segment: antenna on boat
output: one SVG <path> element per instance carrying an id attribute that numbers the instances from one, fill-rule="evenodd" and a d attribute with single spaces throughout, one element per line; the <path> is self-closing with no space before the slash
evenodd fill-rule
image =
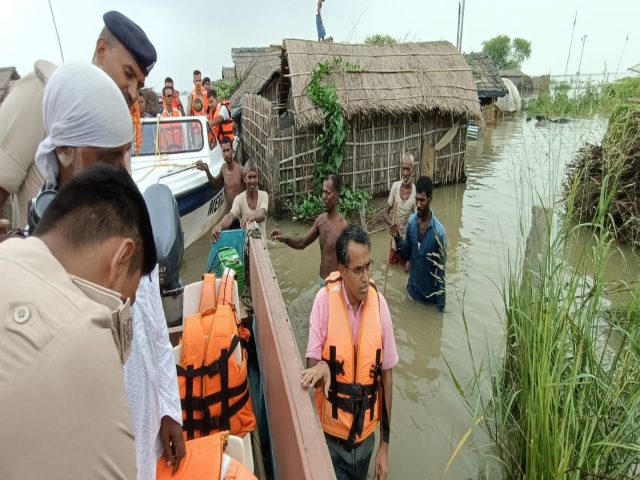
<path id="1" fill-rule="evenodd" d="M 571 53 L 573 39 L 574 37 L 575 29 L 577 18 L 577 10 L 574 19 L 572 34 L 571 38 L 569 51 L 567 59 L 567 63 L 566 63 L 564 80 L 566 81 L 568 69 L 568 66 Z"/>
<path id="2" fill-rule="evenodd" d="M 629 37 L 629 33 L 628 32 L 625 42 L 620 59 L 614 77 L 614 81 L 616 80 L 618 72 L 619 72 L 621 64 L 625 51 L 628 41 Z"/>
<path id="3" fill-rule="evenodd" d="M 60 37 L 58 31 L 56 22 L 51 3 L 51 0 L 48 0 L 49 5 L 53 22 L 55 31 L 57 38 L 59 46 L 61 56 L 62 60 L 62 63 L 64 63 L 64 57 L 62 49 Z"/>

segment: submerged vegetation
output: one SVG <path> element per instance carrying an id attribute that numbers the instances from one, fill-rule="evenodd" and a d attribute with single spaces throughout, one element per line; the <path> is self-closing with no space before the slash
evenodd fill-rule
<path id="1" fill-rule="evenodd" d="M 640 286 L 631 290 L 632 301 L 614 310 L 605 310 L 607 286 L 603 269 L 616 247 L 612 208 L 619 192 L 628 186 L 629 180 L 623 174 L 628 155 L 630 128 L 627 115 L 619 116 L 614 115 L 601 154 L 602 171 L 598 178 L 599 188 L 587 216 L 579 226 L 574 223 L 581 184 L 572 182 L 565 191 L 567 209 L 554 217 L 551 209 L 535 216 L 530 237 L 518 261 L 512 263 L 502 289 L 505 335 L 504 345 L 497 358 L 478 362 L 469 342 L 469 351 L 474 371 L 471 383 L 465 385 L 447 363 L 455 385 L 474 417 L 473 425 L 480 425 L 490 438 L 491 451 L 486 455 L 490 470 L 499 468 L 503 475 L 487 474 L 485 478 L 571 480 L 593 479 L 616 480 L 640 478 L 640 330 L 635 322 L 640 316 Z M 584 250 L 576 264 L 568 265 L 565 260 L 566 253 L 577 230 L 586 228 L 593 233 L 592 247 Z M 575 167 L 582 170 L 575 178 L 587 179 L 592 174 L 591 167 L 587 163 Z M 455 451 L 452 462 L 472 430 L 472 426 Z M 607 323 L 607 317 L 618 319 Z"/>
<path id="2" fill-rule="evenodd" d="M 609 114 L 617 107 L 631 98 L 640 98 L 640 78 L 627 78 L 614 83 L 598 84 L 588 82 L 580 93 L 569 93 L 571 85 L 565 82 L 555 84 L 551 92 L 542 92 L 538 97 L 523 101 L 523 109 L 527 111 L 529 115 L 540 115 L 550 117 L 582 117 L 591 118 L 597 114 Z"/>

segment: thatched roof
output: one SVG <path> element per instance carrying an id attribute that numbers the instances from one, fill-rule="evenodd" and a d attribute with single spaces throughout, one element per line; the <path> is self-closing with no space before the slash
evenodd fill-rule
<path id="1" fill-rule="evenodd" d="M 17 71 L 16 67 L 4 67 L 0 69 L 0 104 L 3 102 L 5 97 L 8 93 L 10 86 L 12 82 L 20 79 L 20 76 Z"/>
<path id="2" fill-rule="evenodd" d="M 230 99 L 231 106 L 235 107 L 241 104 L 242 97 L 246 94 L 259 94 L 274 77 L 280 74 L 281 66 L 281 50 L 273 49 L 269 49 L 256 58 L 246 72 L 242 82 L 234 92 Z"/>
<path id="3" fill-rule="evenodd" d="M 473 77 L 478 89 L 478 94 L 479 98 L 497 98 L 502 97 L 507 94 L 507 90 L 504 85 L 494 64 L 488 55 L 484 53 L 471 53 L 466 56 L 467 63 L 471 68 Z"/>
<path id="4" fill-rule="evenodd" d="M 501 70 L 498 74 L 502 77 L 523 77 L 524 73 L 518 69 L 509 69 L 507 70 Z"/>
<path id="5" fill-rule="evenodd" d="M 222 67 L 222 80 L 226 82 L 231 82 L 235 81 L 236 77 L 236 71 L 235 67 Z"/>
<path id="6" fill-rule="evenodd" d="M 231 55 L 235 65 L 236 76 L 244 77 L 246 72 L 256 59 L 257 59 L 267 52 L 275 50 L 279 52 L 281 48 L 277 47 L 252 47 L 248 48 L 231 48 Z"/>
<path id="7" fill-rule="evenodd" d="M 325 120 L 321 112 L 306 95 L 306 88 L 310 80 L 311 73 L 321 62 L 332 61 L 336 57 L 363 68 L 363 72 L 335 72 L 334 77 L 339 101 L 347 118 L 362 114 L 398 115 L 405 113 L 424 113 L 437 110 L 443 113 L 479 118 L 481 114 L 476 87 L 469 67 L 463 57 L 451 43 L 446 41 L 384 45 L 345 44 L 286 39 L 284 45 L 288 71 L 286 76 L 291 80 L 292 107 L 300 125 L 305 126 L 320 124 Z"/>

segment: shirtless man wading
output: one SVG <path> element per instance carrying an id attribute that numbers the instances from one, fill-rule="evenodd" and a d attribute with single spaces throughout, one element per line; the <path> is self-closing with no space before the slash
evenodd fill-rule
<path id="1" fill-rule="evenodd" d="M 230 211 L 236 196 L 245 190 L 244 175 L 244 168 L 233 160 L 233 155 L 232 140 L 225 136 L 220 143 L 224 160 L 224 164 L 216 177 L 212 176 L 209 170 L 209 166 L 201 161 L 197 161 L 196 168 L 206 173 L 209 182 L 214 188 L 218 188 L 224 184 L 226 203 L 225 215 Z M 237 220 L 231 225 L 231 229 L 240 228 L 240 223 Z"/>
<path id="2" fill-rule="evenodd" d="M 346 221 L 337 210 L 337 206 L 340 188 L 340 181 L 338 175 L 330 174 L 324 179 L 322 193 L 324 212 L 316 220 L 314 224 L 304 237 L 291 238 L 281 235 L 280 229 L 276 229 L 271 232 L 270 238 L 285 244 L 294 249 L 303 250 L 319 237 L 321 257 L 319 284 L 321 289 L 330 273 L 338 270 L 335 247 L 337 239 L 348 226 Z"/>

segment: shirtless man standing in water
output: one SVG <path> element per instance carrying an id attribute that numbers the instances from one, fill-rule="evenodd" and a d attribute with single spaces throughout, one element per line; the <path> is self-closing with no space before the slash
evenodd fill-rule
<path id="1" fill-rule="evenodd" d="M 232 140 L 225 136 L 220 143 L 224 160 L 225 162 L 217 176 L 213 177 L 209 170 L 209 166 L 201 161 L 197 161 L 196 168 L 206 173 L 209 183 L 215 188 L 219 188 L 224 182 L 224 186 L 226 201 L 226 208 L 224 214 L 225 216 L 230 211 L 236 196 L 245 190 L 244 175 L 244 168 L 233 160 L 233 155 Z M 229 228 L 234 229 L 240 228 L 239 220 L 235 220 Z"/>
<path id="2" fill-rule="evenodd" d="M 322 289 L 329 274 L 338 270 L 335 246 L 338 238 L 348 225 L 346 221 L 337 210 L 337 206 L 340 188 L 340 181 L 338 175 L 330 174 L 324 179 L 322 193 L 324 212 L 316 220 L 314 224 L 304 237 L 291 238 L 281 235 L 280 229 L 276 229 L 271 232 L 270 238 L 285 244 L 294 249 L 303 250 L 319 237 L 320 241 L 321 259 L 319 284 Z"/>

